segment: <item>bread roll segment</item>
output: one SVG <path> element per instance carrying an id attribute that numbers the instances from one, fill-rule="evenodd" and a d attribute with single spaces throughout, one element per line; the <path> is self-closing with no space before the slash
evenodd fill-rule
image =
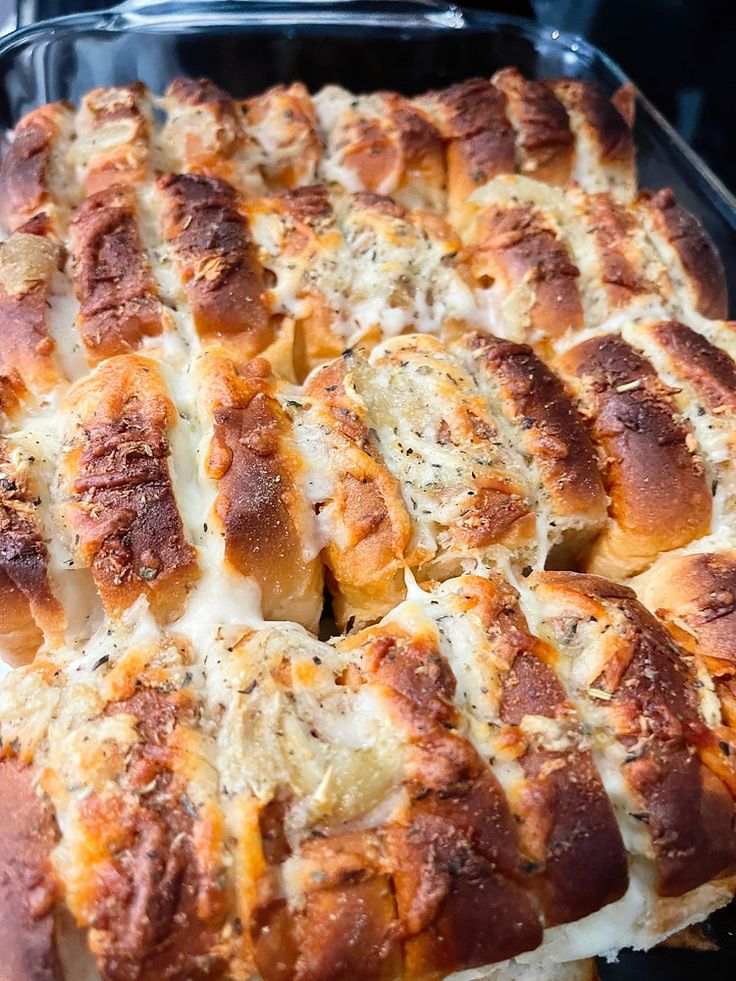
<path id="1" fill-rule="evenodd" d="M 452 974 L 496 981 L 585 981 L 594 956 L 654 944 L 726 903 L 736 892 L 736 640 L 732 635 L 736 591 L 735 346 L 721 263 L 703 229 L 665 190 L 636 192 L 631 89 L 610 95 L 585 80 L 530 80 L 510 68 L 418 96 L 327 87 L 313 96 L 300 81 L 233 97 L 208 80 L 174 79 L 162 97 L 138 83 L 92 89 L 78 106 L 45 105 L 22 119 L 0 169 L 0 214 L 9 234 L 0 247 L 0 791 L 0 921 L 0 981 L 216 981 L 437 981 Z"/>
<path id="2" fill-rule="evenodd" d="M 643 215 L 645 224 L 653 243 L 672 270 L 673 279 L 679 280 L 680 288 L 686 300 L 703 316 L 714 319 L 724 319 L 728 314 L 728 301 L 725 273 L 720 257 L 707 234 L 698 220 L 677 203 L 671 190 L 664 189 L 654 194 L 642 193 L 637 200 L 637 207 Z"/>
<path id="3" fill-rule="evenodd" d="M 710 531 L 712 500 L 704 469 L 690 425 L 680 419 L 671 393 L 659 379 L 651 364 L 618 336 L 600 334 L 571 348 L 559 359 L 559 367 L 577 397 L 583 415 L 588 417 L 591 434 L 605 455 L 604 483 L 610 498 L 608 526 L 590 550 L 586 563 L 590 571 L 624 579 L 644 570 L 660 552 L 683 546 Z"/>
<path id="4" fill-rule="evenodd" d="M 587 192 L 608 191 L 617 199 L 626 202 L 633 198 L 636 186 L 636 171 L 634 145 L 630 122 L 615 104 L 595 82 L 572 79 L 563 79 L 547 83 L 567 110 L 576 141 L 575 161 L 573 175 L 576 182 Z"/>
<path id="5" fill-rule="evenodd" d="M 431 624 L 403 625 L 400 614 L 344 643 L 362 674 L 382 687 L 394 723 L 408 743 L 406 811 L 397 827 L 387 828 L 385 845 L 393 871 L 398 916 L 404 921 L 409 938 L 405 944 L 405 972 L 410 977 L 473 967 L 535 948 L 541 940 L 541 927 L 535 907 L 523 885 L 517 830 L 500 784 L 462 731 L 454 701 L 455 677 L 440 651 Z M 498 929 L 488 933 L 479 928 L 485 916 L 497 917 Z"/>
<path id="6" fill-rule="evenodd" d="M 288 420 L 276 397 L 277 387 L 267 362 L 257 358 L 241 371 L 228 359 L 209 355 L 199 367 L 201 396 L 211 414 L 213 432 L 205 464 L 207 475 L 218 484 L 213 516 L 225 540 L 224 564 L 256 580 L 261 590 L 261 605 L 265 619 L 294 620 L 317 632 L 322 607 L 322 570 L 314 545 L 313 517 L 301 491 L 302 466 L 292 442 Z"/>
<path id="7" fill-rule="evenodd" d="M 197 575 L 196 553 L 186 540 L 169 473 L 169 431 L 174 423 L 174 408 L 156 364 L 138 356 L 124 355 L 107 361 L 71 391 L 64 406 L 69 422 L 67 452 L 62 462 L 63 516 L 75 543 L 75 552 L 80 565 L 91 566 L 103 604 L 112 615 L 120 615 L 142 594 L 164 619 L 180 612 L 190 586 Z"/>
<path id="8" fill-rule="evenodd" d="M 35 775 L 33 786 L 42 801 L 49 801 L 64 836 L 52 840 L 48 858 L 53 878 L 78 926 L 88 928 L 88 941 L 103 981 L 133 977 L 224 976 L 230 946 L 220 932 L 227 909 L 221 810 L 215 795 L 216 783 L 208 757 L 212 742 L 201 719 L 202 705 L 188 646 L 157 634 L 145 617 L 136 624 L 111 625 L 97 634 L 86 653 L 67 670 L 37 662 L 24 678 L 17 676 L 4 692 L 4 731 L 22 754 L 45 745 L 48 767 Z M 46 725 L 38 732 L 21 696 L 33 697 Z M 15 759 L 10 755 L 0 766 L 12 769 Z M 34 857 L 26 846 L 21 855 Z"/>
<path id="9" fill-rule="evenodd" d="M 528 347 L 487 334 L 473 331 L 450 346 L 472 374 L 499 424 L 505 422 L 534 475 L 533 483 L 538 488 L 535 507 L 547 526 L 545 533 L 552 548 L 558 547 L 558 552 L 574 557 L 597 535 L 605 521 L 607 504 L 594 449 L 581 419 L 556 375 Z"/>
<path id="10" fill-rule="evenodd" d="M 432 124 L 407 100 L 395 93 L 375 93 L 368 96 L 357 96 L 337 86 L 327 86 L 315 96 L 314 105 L 325 148 L 325 154 L 321 164 L 321 173 L 324 180 L 337 182 L 350 192 L 364 191 L 391 196 L 411 208 L 428 208 L 439 212 L 443 209 L 445 165 L 440 135 Z"/>
<path id="11" fill-rule="evenodd" d="M 64 611 L 52 588 L 49 578 L 49 557 L 40 512 L 41 501 L 36 482 L 29 471 L 29 465 L 18 453 L 11 440 L 0 439 L 0 654 L 11 664 L 28 662 L 33 658 L 44 641 L 52 648 L 62 640 L 65 623 Z"/>
<path id="12" fill-rule="evenodd" d="M 134 188 L 149 176 L 150 166 L 153 109 L 148 91 L 141 81 L 125 86 L 94 89 L 84 97 L 76 121 L 76 139 L 71 156 L 77 170 L 77 176 L 87 195 L 93 195 L 121 185 L 125 187 Z"/>
<path id="13" fill-rule="evenodd" d="M 492 300 L 497 324 L 492 325 L 511 339 L 533 343 L 543 350 L 555 339 L 584 328 L 584 314 L 579 282 L 580 272 L 564 235 L 565 199 L 560 192 L 524 178 L 502 177 L 487 184 L 471 198 L 476 217 L 468 225 L 465 237 L 470 271 L 478 287 L 487 290 Z"/>
<path id="14" fill-rule="evenodd" d="M 246 131 L 243 108 L 229 95 L 208 79 L 192 79 L 177 77 L 170 83 L 161 102 L 166 112 L 166 122 L 160 132 L 159 149 L 163 169 L 201 175 L 225 181 L 233 185 L 242 193 L 257 193 L 265 188 L 259 168 L 261 154 Z"/>
<path id="15" fill-rule="evenodd" d="M 498 436 L 492 415 L 463 367 L 430 335 L 410 335 L 388 341 L 373 350 L 369 363 L 357 366 L 354 387 L 367 406 L 385 460 L 399 482 L 414 526 L 414 542 L 427 555 L 418 572 L 424 578 L 443 578 L 461 571 L 463 559 L 488 558 L 495 554 L 510 554 L 515 562 L 529 561 L 534 549 L 534 524 L 528 492 L 515 451 Z"/>
<path id="16" fill-rule="evenodd" d="M 316 514 L 323 540 L 323 554 L 337 622 L 341 629 L 377 620 L 404 597 L 404 569 L 412 563 L 416 549 L 411 543 L 412 525 L 399 485 L 382 456 L 366 406 L 356 391 L 353 377 L 355 357 L 346 356 L 312 375 L 305 387 L 305 402 L 286 406 L 293 419 L 294 434 L 303 459 L 309 468 L 307 494 Z"/>
<path id="17" fill-rule="evenodd" d="M 634 591 L 600 578 L 563 572 L 536 573 L 531 585 L 543 610 L 536 626 L 557 645 L 568 660 L 557 662 L 563 682 L 603 745 L 609 744 L 624 778 L 629 819 L 641 823 L 652 850 L 656 873 L 656 894 L 663 896 L 682 895 L 711 879 L 733 873 L 736 866 L 736 836 L 734 832 L 734 800 L 727 786 L 701 757 L 701 732 L 707 721 L 699 703 L 692 666 L 661 625 L 634 598 Z"/>
<path id="18" fill-rule="evenodd" d="M 24 400 L 29 394 L 40 401 L 63 382 L 62 374 L 55 357 L 56 344 L 49 332 L 49 318 L 47 306 L 52 289 L 54 276 L 61 259 L 60 247 L 34 223 L 23 226 L 0 245 L 0 375 L 5 392 L 0 398 L 0 408 L 11 412 L 16 400 Z"/>
<path id="19" fill-rule="evenodd" d="M 318 168 L 324 152 L 319 138 L 315 108 L 306 87 L 297 81 L 289 86 L 277 85 L 263 93 L 245 101 L 247 133 L 260 148 L 262 156 L 259 166 L 269 191 L 290 190 L 315 184 L 318 178 Z"/>
<path id="20" fill-rule="evenodd" d="M 638 596 L 665 623 L 672 634 L 685 649 L 691 652 L 702 669 L 708 692 L 711 731 L 708 739 L 702 741 L 701 752 L 708 764 L 730 788 L 732 793 L 736 792 L 736 768 L 733 757 L 736 746 L 736 638 L 734 634 L 734 601 L 736 597 L 736 561 L 733 551 L 703 552 L 662 557 L 651 570 L 633 581 Z"/>
<path id="21" fill-rule="evenodd" d="M 4 872 L 0 880 L 0 942 L 4 954 L 0 976 L 6 981 L 62 981 L 63 976 L 54 939 L 54 904 L 57 897 L 49 860 L 56 836 L 51 808 L 36 795 L 33 770 L 12 757 L 0 758 L 0 793 L 4 802 L 0 819 L 0 859 Z"/>
<path id="22" fill-rule="evenodd" d="M 74 130 L 74 113 L 69 103 L 59 102 L 45 105 L 28 113 L 15 127 L 13 142 L 4 156 L 0 170 L 0 214 L 6 227 L 13 231 L 41 212 L 46 213 L 54 229 L 62 230 L 68 213 L 68 187 L 63 186 L 71 178 L 64 161 Z"/>
<path id="23" fill-rule="evenodd" d="M 314 184 L 276 195 L 251 199 L 246 204 L 249 227 L 266 277 L 273 277 L 273 282 L 263 296 L 272 319 L 285 318 L 293 322 L 293 343 L 290 353 L 291 369 L 295 380 L 303 381 L 311 370 L 341 354 L 346 344 L 346 309 L 350 278 L 350 258 L 327 191 L 323 185 Z"/>
<path id="24" fill-rule="evenodd" d="M 72 222 L 71 233 L 74 248 L 75 286 L 80 305 L 78 322 L 89 361 L 94 364 L 103 358 L 140 347 L 146 337 L 158 336 L 165 327 L 164 315 L 138 229 L 137 208 L 133 192 L 119 184 L 85 198 Z"/>
<path id="25" fill-rule="evenodd" d="M 471 741 L 499 767 L 518 829 L 529 884 L 537 898 L 547 927 L 582 918 L 623 895 L 628 885 L 627 861 L 616 820 L 590 756 L 587 735 L 553 670 L 554 652 L 531 634 L 514 590 L 504 580 L 467 575 L 431 589 L 423 608 L 436 624 L 442 650 L 458 680 L 457 702 L 467 718 Z"/>
<path id="26" fill-rule="evenodd" d="M 491 80 L 494 87 L 503 92 L 506 97 L 506 113 L 516 132 L 516 139 L 519 170 L 540 180 L 563 186 L 567 185 L 570 179 L 574 150 L 574 138 L 566 111 L 548 86 L 541 82 L 525 79 L 517 69 L 506 68 L 495 73 Z"/>

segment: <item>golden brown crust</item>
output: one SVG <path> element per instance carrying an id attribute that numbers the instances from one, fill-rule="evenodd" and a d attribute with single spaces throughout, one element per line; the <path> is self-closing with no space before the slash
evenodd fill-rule
<path id="1" fill-rule="evenodd" d="M 631 200 L 635 191 L 636 173 L 633 137 L 630 126 L 615 104 L 596 82 L 567 78 L 548 83 L 551 89 L 568 111 L 576 140 L 576 155 L 574 177 L 585 191 L 610 190 L 622 201 Z"/>
<path id="2" fill-rule="evenodd" d="M 730 551 L 678 555 L 663 558 L 651 572 L 637 580 L 636 586 L 638 594 L 647 607 L 666 623 L 680 644 L 697 653 L 706 663 L 711 673 L 717 676 L 729 676 L 736 673 L 736 556 Z"/>
<path id="3" fill-rule="evenodd" d="M 566 353 L 558 363 L 577 395 L 580 409 L 589 422 L 591 436 L 605 457 L 604 483 L 610 499 L 608 528 L 595 543 L 586 565 L 592 571 L 623 578 L 644 570 L 661 551 L 677 548 L 708 532 L 711 518 L 711 497 L 701 460 L 695 453 L 695 442 L 688 424 L 679 420 L 672 394 L 659 380 L 650 363 L 620 338 L 609 334 L 587 340 Z"/>
<path id="4" fill-rule="evenodd" d="M 538 180 L 546 181 L 565 187 L 570 178 L 574 148 L 574 140 L 566 111 L 545 83 L 525 79 L 516 68 L 506 68 L 495 73 L 491 80 L 493 85 L 506 95 L 506 111 L 516 131 L 517 146 L 520 157 L 520 171 Z"/>
<path id="5" fill-rule="evenodd" d="M 677 375 L 687 380 L 710 412 L 720 415 L 736 412 L 736 363 L 725 351 L 711 343 L 706 337 L 677 321 L 661 321 L 648 328 L 648 332 L 665 351 Z"/>
<path id="6" fill-rule="evenodd" d="M 736 552 L 726 551 L 664 556 L 649 572 L 634 581 L 640 598 L 665 624 L 672 635 L 683 648 L 691 652 L 710 677 L 715 710 L 711 709 L 711 729 L 700 734 L 699 747 L 702 760 L 730 789 L 736 798 Z"/>
<path id="7" fill-rule="evenodd" d="M 14 421 L 19 415 L 23 404 L 30 394 L 17 371 L 13 368 L 0 368 L 0 420 Z"/>
<path id="8" fill-rule="evenodd" d="M 605 521 L 607 503 L 594 450 L 584 426 L 557 376 L 526 346 L 476 332 L 463 336 L 458 343 L 472 358 L 471 364 L 483 392 L 487 391 L 513 425 L 525 452 L 537 468 L 544 500 L 549 504 L 551 520 L 570 518 L 579 521 L 589 536 Z"/>
<path id="9" fill-rule="evenodd" d="M 378 619 L 402 598 L 404 593 L 403 570 L 409 561 L 411 523 L 403 502 L 398 484 L 386 468 L 362 408 L 345 388 L 346 375 L 350 372 L 350 359 L 346 356 L 315 373 L 306 385 L 305 395 L 313 407 L 313 417 L 307 414 L 308 425 L 322 427 L 328 438 L 329 463 L 335 482 L 331 492 L 330 514 L 335 530 L 328 538 L 323 555 L 329 571 L 328 582 L 333 592 L 336 619 L 341 628 Z M 321 510 L 327 502 L 318 502 L 317 509 Z"/>
<path id="10" fill-rule="evenodd" d="M 300 853 L 311 870 L 302 909 L 288 911 L 283 901 L 276 900 L 259 912 L 254 925 L 257 967 L 264 981 L 315 981 L 322 978 L 331 981 L 349 976 L 380 981 L 388 981 L 402 974 L 401 936 L 397 929 L 395 901 L 389 877 L 382 868 L 378 835 L 370 832 L 337 832 L 328 836 L 321 835 L 305 842 Z M 274 809 L 273 804 L 264 810 L 261 825 L 268 860 L 275 865 L 287 856 L 274 849 L 272 837 L 283 836 L 283 828 L 265 816 Z"/>
<path id="11" fill-rule="evenodd" d="M 81 306 L 77 321 L 90 363 L 140 347 L 145 338 L 159 335 L 164 328 L 162 311 L 157 289 L 139 236 L 135 198 L 131 190 L 120 184 L 94 194 L 84 201 L 71 224 L 75 290 Z"/>
<path id="12" fill-rule="evenodd" d="M 596 577 L 564 572 L 537 573 L 531 582 L 543 602 L 549 602 L 547 620 L 557 643 L 564 644 L 566 636 L 574 643 L 596 643 L 587 633 L 581 641 L 574 640 L 581 623 L 594 624 L 604 656 L 598 663 L 601 669 L 588 691 L 577 696 L 594 698 L 627 752 L 623 769 L 626 782 L 643 807 L 635 818 L 647 827 L 654 850 L 658 895 L 679 896 L 712 878 L 731 873 L 736 865 L 736 831 L 734 801 L 725 784 L 700 758 L 699 751 L 709 732 L 699 713 L 695 678 L 684 652 L 675 645 L 663 627 L 634 598 L 632 592 Z M 602 638 L 612 627 L 616 633 L 607 641 Z"/>
<path id="13" fill-rule="evenodd" d="M 3 158 L 0 168 L 0 214 L 3 221 L 10 230 L 14 230 L 44 208 L 50 212 L 54 211 L 49 180 L 50 162 L 55 143 L 65 122 L 72 114 L 68 104 L 59 102 L 45 105 L 28 113 L 15 127 L 13 142 Z"/>
<path id="14" fill-rule="evenodd" d="M 278 199 L 282 202 L 287 214 L 296 222 L 303 224 L 314 233 L 318 232 L 325 224 L 331 224 L 332 220 L 333 210 L 327 190 L 324 185 L 317 184 L 302 187 L 281 194 Z"/>
<path id="15" fill-rule="evenodd" d="M 241 371 L 228 359 L 212 358 L 204 369 L 205 394 L 215 422 L 206 466 L 208 475 L 217 481 L 218 489 L 214 509 L 225 539 L 225 561 L 243 575 L 254 577 L 261 590 L 262 612 L 265 619 L 295 620 L 316 633 L 322 608 L 322 573 L 318 557 L 308 555 L 311 518 L 307 511 L 299 483 L 301 464 L 292 443 L 288 419 L 276 398 L 276 384 L 267 361 L 258 358 Z"/>
<path id="16" fill-rule="evenodd" d="M 385 830 L 385 848 L 394 883 L 398 916 L 405 935 L 405 974 L 410 977 L 464 969 L 502 960 L 540 944 L 542 927 L 526 889 L 517 832 L 506 798 L 496 780 L 473 747 L 458 733 L 459 715 L 454 705 L 455 677 L 430 636 L 408 634 L 391 622 L 363 632 L 346 646 L 357 653 L 363 677 L 388 689 L 387 700 L 395 725 L 405 733 L 413 749 L 407 784 L 409 803 L 405 820 Z"/>
<path id="17" fill-rule="evenodd" d="M 261 270 L 256 261 L 247 223 L 238 210 L 236 192 L 223 181 L 191 174 L 178 175 L 168 174 L 159 179 L 158 185 L 166 200 L 164 228 L 167 239 L 173 244 L 182 280 L 186 290 L 197 332 L 211 342 L 219 342 L 248 358 L 262 353 L 273 339 L 273 331 L 263 301 L 264 284 Z"/>
<path id="18" fill-rule="evenodd" d="M 592 234 L 600 267 L 600 273 L 609 309 L 615 310 L 629 305 L 636 297 L 653 291 L 655 285 L 646 281 L 642 268 L 642 256 L 638 254 L 631 240 L 636 224 L 633 212 L 618 204 L 613 196 L 607 193 L 586 195 L 582 200 L 585 221 Z"/>
<path id="19" fill-rule="evenodd" d="M 326 87 L 317 98 L 317 107 L 326 138 L 325 158 L 322 170 L 325 179 L 338 181 L 351 191 L 365 191 L 391 195 L 409 207 L 425 207 L 442 210 L 444 197 L 445 166 L 442 142 L 434 124 L 408 100 L 394 92 L 380 92 L 364 97 L 355 97 L 337 87 Z"/>
<path id="20" fill-rule="evenodd" d="M 632 131 L 635 121 L 637 91 L 635 85 L 630 82 L 626 82 L 619 87 L 611 96 L 611 101 L 616 109 Z"/>
<path id="21" fill-rule="evenodd" d="M 0 757 L 0 870 L 0 951 L 0 981 L 62 981 L 63 976 L 55 945 L 54 910 L 56 888 L 48 859 L 57 835 L 51 810 L 36 793 L 34 769 L 23 765 L 13 756 Z"/>
<path id="22" fill-rule="evenodd" d="M 151 135 L 151 123 L 142 107 L 147 91 L 144 84 L 139 81 L 117 87 L 102 87 L 91 90 L 84 96 L 77 121 L 78 132 L 81 139 L 89 138 L 91 158 L 87 164 L 84 182 L 86 194 L 90 196 L 121 185 L 133 188 L 147 177 L 149 166 L 149 143 Z M 124 139 L 108 149 L 100 149 L 99 143 L 105 144 L 104 138 L 95 142 L 95 137 L 108 128 L 125 134 Z"/>
<path id="23" fill-rule="evenodd" d="M 416 100 L 415 104 L 431 119 L 446 143 L 448 210 L 451 217 L 462 216 L 467 197 L 478 187 L 500 174 L 515 172 L 515 146 L 514 133 L 506 115 L 504 94 L 485 79 L 474 78 L 437 92 L 430 92 Z"/>
<path id="24" fill-rule="evenodd" d="M 479 681 L 467 703 L 482 727 L 494 720 L 499 725 L 497 746 L 521 766 L 524 776 L 509 798 L 521 840 L 525 872 L 543 910 L 545 926 L 577 920 L 623 895 L 628 885 L 627 858 L 616 821 L 588 749 L 581 724 L 552 668 L 553 652 L 542 642 L 531 635 L 514 590 L 503 579 L 463 576 L 432 592 L 439 605 L 438 627 L 441 633 L 447 616 L 478 618 L 490 643 L 470 655 L 478 663 Z M 449 594 L 452 606 L 442 605 Z M 458 651 L 460 658 L 469 654 Z"/>
<path id="25" fill-rule="evenodd" d="M 52 240 L 34 232 L 18 230 L 0 245 L 0 374 L 17 376 L 22 385 L 19 394 L 26 388 L 36 395 L 47 393 L 61 381 L 61 374 L 54 361 L 55 342 L 49 334 L 47 304 L 52 289 L 53 277 L 61 258 L 60 249 Z M 31 229 L 40 228 L 39 223 L 21 227 Z"/>
<path id="26" fill-rule="evenodd" d="M 623 164 L 629 164 L 633 158 L 633 141 L 630 127 L 612 99 L 608 98 L 597 83 L 572 79 L 563 79 L 552 84 L 553 92 L 570 108 L 580 113 L 586 124 L 596 136 L 600 144 L 600 153 L 603 160 L 619 161 Z"/>
<path id="27" fill-rule="evenodd" d="M 41 502 L 28 476 L 10 461 L 9 445 L 0 440 L 0 652 L 5 659 L 15 664 L 30 661 L 45 638 L 51 644 L 59 643 L 63 635 L 64 613 L 51 589 L 48 577 L 48 551 L 44 541 L 39 512 Z"/>
<path id="28" fill-rule="evenodd" d="M 513 204 L 509 206 L 492 205 L 482 212 L 477 221 L 469 251 L 469 266 L 472 274 L 481 287 L 489 287 L 497 281 L 503 294 L 522 294 L 526 302 L 518 301 L 521 311 L 518 324 L 511 323 L 515 339 L 546 342 L 583 327 L 583 312 L 578 286 L 579 271 L 572 261 L 568 249 L 542 215 L 532 207 Z"/>
<path id="29" fill-rule="evenodd" d="M 677 203 L 671 189 L 663 189 L 653 194 L 644 191 L 639 197 L 638 202 L 641 207 L 645 208 L 651 220 L 653 229 L 673 250 L 679 261 L 695 309 L 704 316 L 713 319 L 722 319 L 728 317 L 728 298 L 725 271 L 719 255 L 706 231 L 697 219 Z"/>
<path id="30" fill-rule="evenodd" d="M 232 97 L 209 79 L 203 77 L 196 79 L 181 76 L 173 79 L 167 89 L 166 95 L 173 100 L 193 107 L 204 106 L 212 107 L 223 124 L 227 122 L 233 124 L 240 119 L 236 111 Z"/>
<path id="31" fill-rule="evenodd" d="M 143 594 L 162 619 L 171 619 L 180 611 L 189 588 L 198 575 L 195 551 L 187 542 L 171 484 L 168 464 L 169 446 L 167 433 L 176 415 L 157 370 L 151 361 L 131 355 L 123 355 L 103 363 L 96 373 L 73 389 L 65 406 L 76 421 L 71 433 L 72 449 L 64 461 L 64 471 L 69 484 L 69 500 L 65 507 L 66 518 L 79 543 L 76 551 L 83 563 L 90 565 L 102 600 L 110 613 L 120 614 Z"/>
<path id="32" fill-rule="evenodd" d="M 306 87 L 299 81 L 288 86 L 276 85 L 262 94 L 246 100 L 247 126 L 250 134 L 261 146 L 264 158 L 260 168 L 270 190 L 290 190 L 315 183 L 323 151 L 317 130 L 317 122 L 313 104 Z"/>
<path id="33" fill-rule="evenodd" d="M 93 792 L 79 804 L 78 820 L 83 833 L 109 842 L 106 855 L 100 860 L 89 915 L 90 941 L 103 981 L 167 981 L 185 977 L 200 981 L 227 977 L 227 960 L 218 948 L 226 908 L 224 885 L 211 880 L 194 844 L 209 816 L 199 811 L 186 795 L 186 784 L 176 770 L 177 743 L 194 723 L 195 709 L 191 693 L 147 686 L 145 679 L 138 678 L 135 693 L 120 692 L 120 697 L 106 706 L 105 716 L 123 715 L 132 717 L 139 739 L 125 761 L 119 780 L 121 789 L 114 798 Z"/>

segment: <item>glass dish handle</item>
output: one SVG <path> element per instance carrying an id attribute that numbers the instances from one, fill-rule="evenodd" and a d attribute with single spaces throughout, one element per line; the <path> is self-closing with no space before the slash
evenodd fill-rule
<path id="1" fill-rule="evenodd" d="M 462 8 L 445 0 L 236 0 L 183 0 L 174 4 L 167 0 L 124 0 L 108 10 L 111 15 L 141 24 L 148 20 L 160 22 L 170 17 L 178 20 L 191 16 L 201 20 L 216 20 L 232 15 L 240 19 L 252 17 L 254 21 L 277 23 L 297 20 L 302 11 L 311 20 L 334 23 L 339 21 L 398 23 L 414 26 L 423 23 L 455 29 L 462 28 L 465 24 Z"/>

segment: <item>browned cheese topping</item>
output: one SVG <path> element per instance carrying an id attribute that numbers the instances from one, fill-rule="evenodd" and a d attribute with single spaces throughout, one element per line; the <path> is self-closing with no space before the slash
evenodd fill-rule
<path id="1" fill-rule="evenodd" d="M 465 971 L 497 981 L 584 981 L 597 955 L 652 947 L 725 905 L 736 892 L 736 332 L 728 317 L 727 274 L 705 228 L 664 188 L 638 188 L 634 139 L 635 89 L 611 92 L 587 80 L 530 78 L 509 67 L 427 92 L 352 92 L 334 83 L 312 93 L 301 80 L 229 93 L 207 78 L 175 78 L 158 94 L 136 81 L 91 89 L 78 103 L 37 106 L 15 125 L 0 171 L 0 981 L 436 981 Z"/>

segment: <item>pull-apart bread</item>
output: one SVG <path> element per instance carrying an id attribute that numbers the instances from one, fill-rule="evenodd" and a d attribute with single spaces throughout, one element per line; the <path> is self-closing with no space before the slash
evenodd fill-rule
<path id="1" fill-rule="evenodd" d="M 529 80 L 510 68 L 415 97 L 288 84 L 239 101 L 206 80 L 175 79 L 162 97 L 137 82 L 36 109 L 17 124 L 0 175 L 0 591 L 0 981 L 435 981 L 448 975 L 502 981 L 585 981 L 594 956 L 650 946 L 726 904 L 736 890 L 736 336 L 728 320 L 724 270 L 706 233 L 667 190 L 637 190 L 630 91 L 610 95 L 581 80 Z"/>

